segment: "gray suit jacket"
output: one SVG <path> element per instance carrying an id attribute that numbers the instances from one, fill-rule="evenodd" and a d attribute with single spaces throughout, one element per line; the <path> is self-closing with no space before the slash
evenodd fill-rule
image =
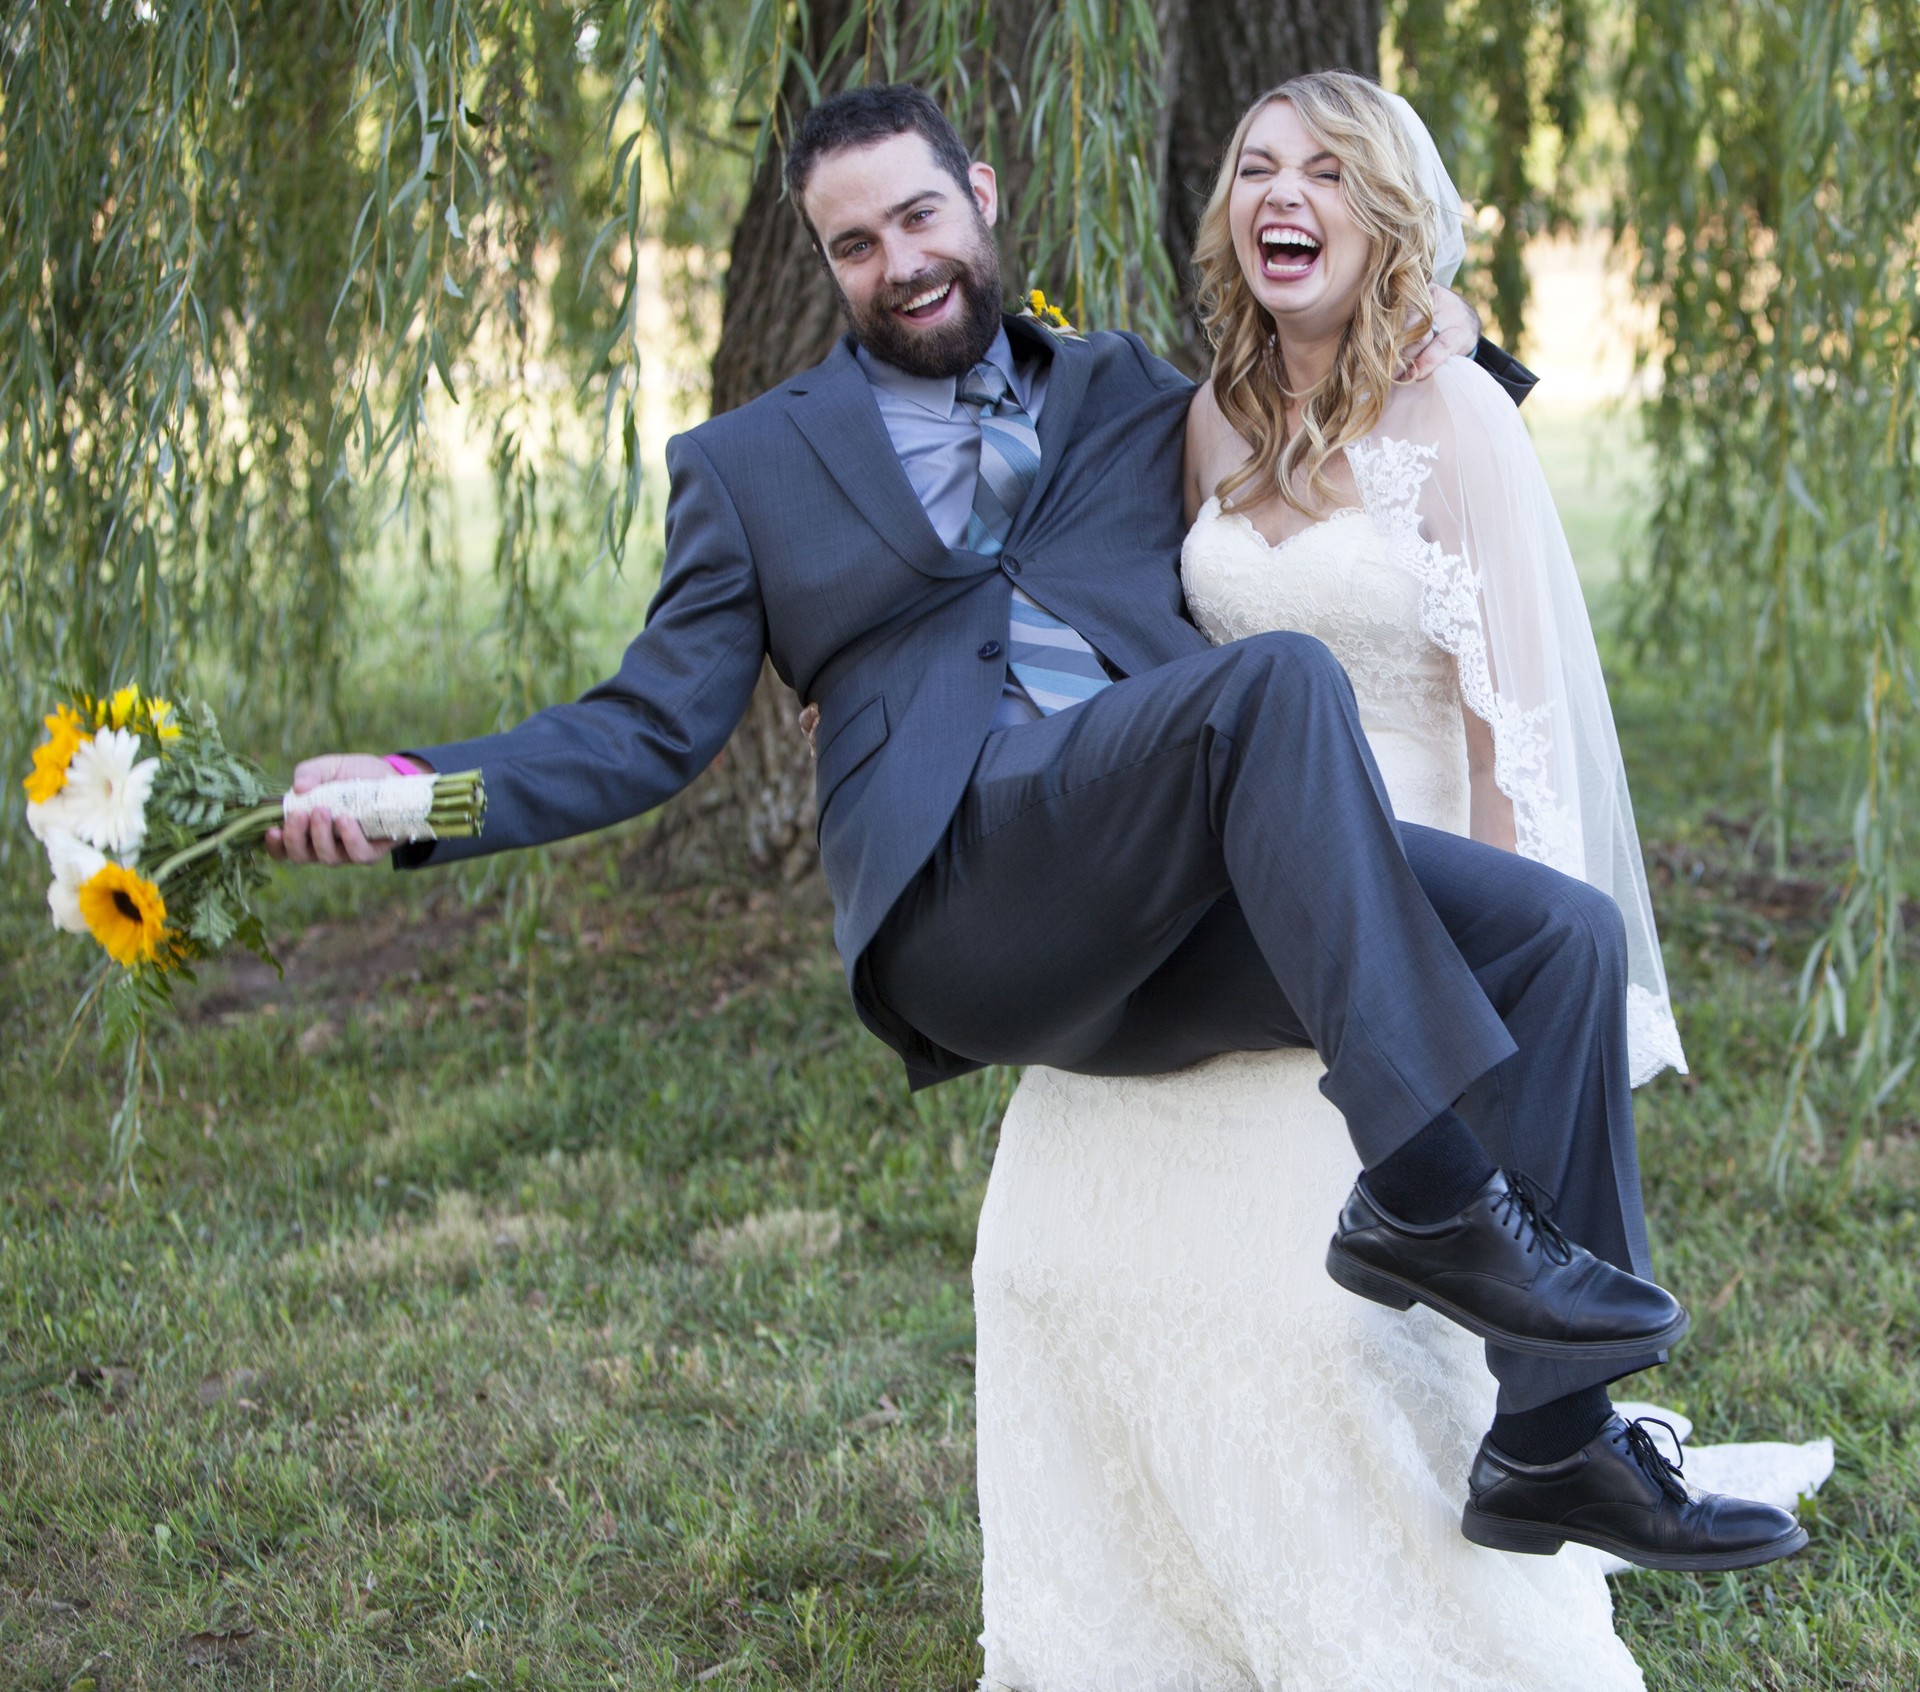
<path id="1" fill-rule="evenodd" d="M 782 679 L 821 710 L 816 777 L 821 851 L 836 910 L 835 936 L 864 1021 L 900 1052 L 919 1085 L 971 1066 L 922 1040 L 857 991 L 856 963 L 884 916 L 932 851 L 959 801 L 985 738 L 1003 684 L 1011 582 L 1081 631 L 1118 673 L 1135 673 L 1206 648 L 1180 597 L 1181 436 L 1191 383 L 1128 333 L 1069 339 L 1009 317 L 1017 352 L 1052 357 L 1038 479 L 997 559 L 946 546 L 934 532 L 898 461 L 849 341 L 810 372 L 671 441 L 663 582 L 617 673 L 574 702 L 546 709 L 501 735 L 417 749 L 437 769 L 481 768 L 490 803 L 483 837 L 403 850 L 402 864 L 435 863 L 548 841 L 607 825 L 659 805 L 690 783 L 718 753 L 745 711 L 766 653 Z"/>

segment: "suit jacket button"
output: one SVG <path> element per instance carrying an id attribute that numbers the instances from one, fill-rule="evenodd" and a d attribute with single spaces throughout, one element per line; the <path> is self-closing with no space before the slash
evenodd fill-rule
<path id="1" fill-rule="evenodd" d="M 978 657 L 982 660 L 991 660 L 1000 656 L 1002 649 L 1000 642 L 993 640 L 989 640 L 978 649 Z"/>
<path id="2" fill-rule="evenodd" d="M 1018 559 L 1010 556 L 1002 556 L 1002 566 L 1006 574 L 1010 576 L 1017 576 L 1021 573 L 1022 565 Z"/>

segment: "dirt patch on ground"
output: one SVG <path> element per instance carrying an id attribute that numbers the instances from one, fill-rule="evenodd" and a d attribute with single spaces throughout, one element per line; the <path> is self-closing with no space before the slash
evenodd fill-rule
<path id="1" fill-rule="evenodd" d="M 238 947 L 202 968 L 200 989 L 180 995 L 179 1008 L 184 1021 L 201 1023 L 257 1012 L 269 1005 L 356 1005 L 376 996 L 390 985 L 420 982 L 436 957 L 458 950 L 478 927 L 498 919 L 493 907 L 471 907 L 451 898 L 433 903 L 427 910 L 379 913 L 348 923 L 316 923 L 277 948 L 285 976 Z"/>
<path id="2" fill-rule="evenodd" d="M 689 1009 L 712 1013 L 743 992 L 784 979 L 830 936 L 831 906 L 820 878 L 780 890 L 726 884 L 656 893 L 641 889 L 583 900 L 580 887 L 560 877 L 541 926 L 553 928 L 542 949 L 541 969 L 564 968 L 572 955 L 620 951 L 645 956 L 704 956 L 698 980 L 688 986 Z M 404 989 L 446 974 L 441 961 L 473 944 L 476 935 L 501 920 L 497 903 L 471 905 L 452 892 L 423 906 L 377 911 L 348 922 L 318 923 L 286 936 L 276 950 L 286 976 L 236 947 L 200 968 L 200 985 L 179 994 L 180 1015 L 189 1023 L 203 1023 L 290 1007 L 322 1013 L 359 1007 L 397 987 Z"/>

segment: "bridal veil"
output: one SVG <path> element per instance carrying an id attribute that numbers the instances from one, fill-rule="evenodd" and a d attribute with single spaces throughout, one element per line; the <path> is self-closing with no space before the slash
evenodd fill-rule
<path id="1" fill-rule="evenodd" d="M 1421 582 L 1423 632 L 1456 660 L 1464 705 L 1490 730 L 1494 754 L 1488 777 L 1511 808 L 1517 850 L 1612 895 L 1625 923 L 1629 963 L 1627 1019 L 1633 1085 L 1686 1065 L 1674 1018 L 1619 746 L 1584 597 L 1543 471 L 1518 411 L 1500 388 L 1472 363 L 1455 359 L 1430 380 L 1397 385 L 1374 431 L 1347 450 L 1364 506 L 1387 537 L 1395 558 Z M 1399 113 L 1440 234 L 1437 278 L 1449 279 L 1464 253 L 1461 201 L 1422 122 L 1403 98 L 1389 96 Z"/>

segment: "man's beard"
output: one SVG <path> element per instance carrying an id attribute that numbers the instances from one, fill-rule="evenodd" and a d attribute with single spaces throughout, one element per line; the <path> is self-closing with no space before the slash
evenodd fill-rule
<path id="1" fill-rule="evenodd" d="M 901 286 L 884 288 L 864 309 L 857 308 L 840 289 L 840 306 L 856 340 L 877 357 L 913 375 L 933 379 L 961 376 L 982 360 L 1001 329 L 1000 278 L 997 256 L 990 241 L 983 240 L 969 258 L 942 261 Z M 950 282 L 958 295 L 958 313 L 934 330 L 918 330 L 894 315 L 907 301 Z"/>

